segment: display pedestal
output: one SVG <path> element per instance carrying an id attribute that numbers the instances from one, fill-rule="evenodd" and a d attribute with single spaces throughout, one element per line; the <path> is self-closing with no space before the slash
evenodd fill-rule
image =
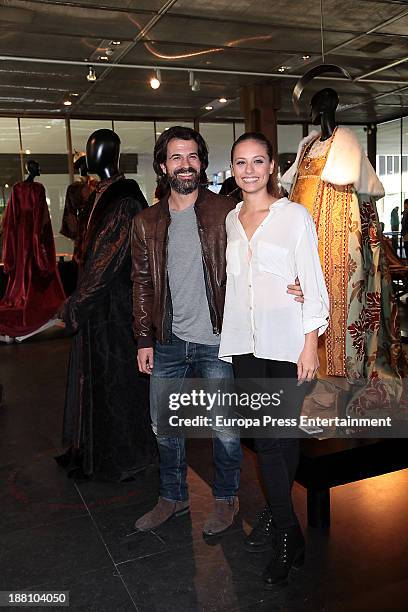
<path id="1" fill-rule="evenodd" d="M 408 458 L 405 438 L 373 439 L 333 439 L 324 440 L 310 439 L 301 440 L 301 450 L 299 466 L 296 476 L 296 481 L 307 489 L 308 526 L 313 527 L 323 528 L 330 526 L 330 488 L 337 486 L 407 468 L 408 464 Z"/>

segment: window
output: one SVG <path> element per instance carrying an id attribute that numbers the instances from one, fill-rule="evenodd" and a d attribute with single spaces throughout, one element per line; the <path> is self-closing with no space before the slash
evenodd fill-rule
<path id="1" fill-rule="evenodd" d="M 17 119 L 13 118 L 0 118 L 0 214 L 5 207 L 9 196 L 12 185 L 22 179 L 20 155 L 20 147 L 18 125 Z"/>
<path id="2" fill-rule="evenodd" d="M 207 171 L 207 175 L 210 182 L 210 188 L 214 191 L 218 193 L 223 182 L 230 174 L 230 153 L 232 145 L 234 141 L 234 132 L 232 123 L 222 124 L 224 123 L 200 123 L 200 132 L 207 144 L 209 151 L 209 165 Z"/>

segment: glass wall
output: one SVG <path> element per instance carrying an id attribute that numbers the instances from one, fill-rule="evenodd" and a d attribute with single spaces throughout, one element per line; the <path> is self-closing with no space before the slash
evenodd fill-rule
<path id="1" fill-rule="evenodd" d="M 88 138 L 93 132 L 99 129 L 112 129 L 112 120 L 83 120 L 71 119 L 70 122 L 72 145 L 73 152 L 85 152 Z"/>
<path id="2" fill-rule="evenodd" d="M 303 128 L 301 124 L 287 125 L 282 125 L 278 124 L 277 128 L 278 148 L 278 161 L 279 165 L 278 172 L 278 177 L 282 176 L 294 162 L 297 152 L 299 144 L 303 137 Z"/>
<path id="3" fill-rule="evenodd" d="M 401 201 L 403 205 L 404 200 L 408 198 L 408 116 L 402 119 L 402 147 L 401 170 L 401 188 L 402 194 Z"/>
<path id="4" fill-rule="evenodd" d="M 207 144 L 209 151 L 209 165 L 207 171 L 207 175 L 210 182 L 210 189 L 218 193 L 224 180 L 231 176 L 230 165 L 230 152 L 234 139 L 234 131 L 232 122 L 228 124 L 216 123 L 202 123 L 200 126 L 200 132 Z"/>
<path id="5" fill-rule="evenodd" d="M 150 122 L 114 121 L 114 128 L 121 140 L 121 153 L 120 166 L 128 178 L 133 178 L 137 181 L 149 204 L 153 204 L 156 183 L 152 165 L 155 140 L 154 123 Z"/>
<path id="6" fill-rule="evenodd" d="M 37 180 L 45 185 L 58 253 L 72 253 L 72 242 L 59 235 L 66 190 L 73 177 L 69 175 L 67 128 L 66 119 L 44 119 L 22 118 L 19 123 L 16 118 L 0 118 L 0 212 L 5 205 L 11 186 L 22 178 L 22 166 L 31 157 L 40 163 L 41 175 Z M 121 139 L 121 153 L 120 166 L 127 176 L 137 180 L 149 204 L 153 204 L 156 185 L 156 178 L 153 171 L 153 150 L 156 139 L 164 131 L 176 123 L 193 129 L 193 124 L 189 122 L 87 120 L 71 119 L 70 124 L 72 152 L 85 152 L 87 140 L 96 129 L 114 129 Z M 209 148 L 209 166 L 207 172 L 211 189 L 218 192 L 223 181 L 230 176 L 230 150 L 233 143 L 246 129 L 242 121 L 225 123 L 200 123 L 199 128 Z M 302 133 L 302 124 L 278 125 L 278 145 L 280 166 L 295 156 Z M 391 205 L 400 192 L 390 185 L 387 192 L 386 216 Z M 381 155 L 393 155 L 393 172 L 399 164 L 394 158 L 398 153 L 385 151 L 383 142 L 379 156 L 382 165 L 386 163 Z M 406 164 L 407 154 L 400 162 L 405 193 L 408 192 Z M 366 139 L 362 126 L 353 127 L 363 145 Z M 381 127 L 379 133 L 382 139 L 388 128 Z M 404 144 L 408 150 L 408 137 Z"/>
<path id="7" fill-rule="evenodd" d="M 0 118 L 0 216 L 5 207 L 10 193 L 11 186 L 22 179 L 20 155 L 20 147 L 18 123 L 16 118 Z"/>
<path id="8" fill-rule="evenodd" d="M 377 146 L 376 167 L 377 173 L 385 189 L 385 197 L 377 202 L 378 211 L 380 220 L 384 223 L 385 232 L 391 231 L 391 224 L 390 220 L 392 210 L 397 208 L 400 215 L 401 203 L 402 203 L 401 166 L 406 167 L 406 163 L 407 157 L 401 156 L 401 119 L 377 125 Z"/>

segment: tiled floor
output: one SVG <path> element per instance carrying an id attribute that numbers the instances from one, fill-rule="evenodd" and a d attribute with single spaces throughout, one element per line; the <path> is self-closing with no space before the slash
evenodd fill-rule
<path id="1" fill-rule="evenodd" d="M 58 451 L 69 340 L 59 331 L 51 331 L 20 345 L 0 345 L 1 381 L 5 388 L 6 404 L 0 411 L 0 590 L 36 589 L 70 591 L 70 610 L 89 612 L 124 612 L 137 610 L 145 612 L 310 611 L 396 612 L 408 610 L 408 469 L 332 489 L 332 525 L 330 530 L 306 529 L 305 491 L 297 484 L 294 493 L 296 507 L 307 537 L 307 565 L 293 576 L 287 588 L 276 592 L 264 591 L 259 577 L 268 555 L 248 554 L 242 549 L 242 541 L 262 504 L 253 455 L 246 449 L 242 477 L 240 515 L 234 526 L 221 539 L 203 540 L 201 529 L 211 505 L 211 449 L 207 441 L 197 440 L 189 443 L 191 515 L 172 520 L 152 533 L 134 533 L 133 521 L 153 505 L 157 494 L 157 472 L 154 467 L 131 485 L 68 481 L 52 459 Z"/>

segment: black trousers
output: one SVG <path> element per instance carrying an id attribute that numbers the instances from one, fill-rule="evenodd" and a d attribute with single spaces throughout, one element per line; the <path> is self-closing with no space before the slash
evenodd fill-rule
<path id="1" fill-rule="evenodd" d="M 254 443 L 257 454 L 260 471 L 268 502 L 275 524 L 279 528 L 285 528 L 297 525 L 297 518 L 293 507 L 291 491 L 299 460 L 299 440 L 295 438 L 270 438 L 255 438 Z M 262 378 L 297 379 L 297 366 L 293 363 L 256 358 L 253 354 L 233 356 L 233 362 L 234 374 L 236 378 Z M 297 388 L 294 383 L 291 395 L 290 416 L 299 416 L 306 389 L 306 383 Z"/>

